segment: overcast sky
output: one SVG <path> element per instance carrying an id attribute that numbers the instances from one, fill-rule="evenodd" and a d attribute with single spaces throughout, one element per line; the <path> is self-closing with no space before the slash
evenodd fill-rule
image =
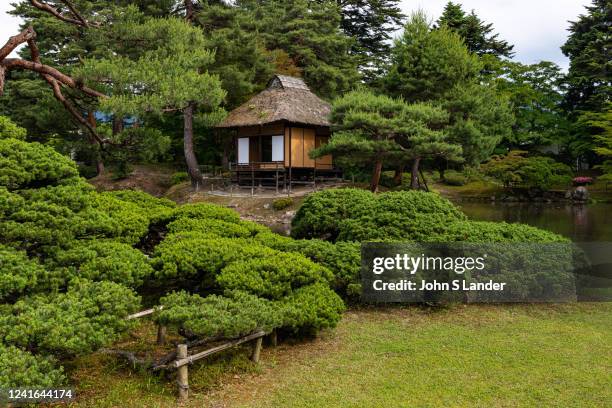
<path id="1" fill-rule="evenodd" d="M 500 37 L 515 45 L 516 59 L 524 63 L 533 63 L 542 60 L 554 61 L 564 68 L 568 67 L 568 60 L 561 54 L 560 47 L 564 42 L 567 36 L 568 21 L 576 19 L 578 15 L 584 13 L 584 6 L 590 4 L 591 0 L 463 0 L 464 9 L 468 10 L 475 9 L 478 15 L 487 22 L 493 23 L 496 30 L 500 33 Z M 10 36 L 18 32 L 19 21 L 5 13 L 11 8 L 9 0 L 0 0 L 0 41 L 3 45 Z M 420 8 L 427 12 L 434 19 L 438 18 L 447 0 L 402 0 L 402 6 L 406 14 Z"/>

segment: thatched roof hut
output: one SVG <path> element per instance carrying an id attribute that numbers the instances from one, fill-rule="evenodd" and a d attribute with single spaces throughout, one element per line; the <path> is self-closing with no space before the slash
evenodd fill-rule
<path id="1" fill-rule="evenodd" d="M 227 117 L 218 127 L 223 128 L 235 128 L 251 126 L 260 126 L 275 123 L 286 122 L 298 125 L 329 127 L 330 105 L 314 94 L 308 87 L 302 79 L 281 75 L 275 75 L 266 89 L 249 100 L 231 112 Z"/>

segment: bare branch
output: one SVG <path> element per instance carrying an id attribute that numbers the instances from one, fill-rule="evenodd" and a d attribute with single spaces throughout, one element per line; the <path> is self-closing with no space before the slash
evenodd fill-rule
<path id="1" fill-rule="evenodd" d="M 90 25 L 82 16 L 77 10 L 76 8 L 71 1 L 67 0 L 61 0 L 62 3 L 66 5 L 71 12 L 85 27 L 89 27 Z"/>
<path id="2" fill-rule="evenodd" d="M 20 45 L 36 37 L 36 34 L 32 27 L 28 27 L 28 28 L 17 35 L 10 37 L 6 44 L 0 48 L 0 62 L 4 60 L 8 55 Z"/>
<path id="3" fill-rule="evenodd" d="M 21 59 L 9 58 L 1 62 L 0 65 L 4 66 L 7 70 L 16 69 L 23 69 L 32 71 L 50 76 L 62 83 L 72 88 L 77 89 L 93 97 L 103 98 L 107 95 L 93 89 L 87 87 L 76 81 L 71 77 L 50 66 L 36 62 Z"/>
<path id="4" fill-rule="evenodd" d="M 38 0 L 30 0 L 30 2 L 34 7 L 38 9 L 46 12 L 52 15 L 58 19 L 65 22 L 76 25 L 84 27 L 88 26 L 87 22 L 84 22 L 73 18 L 67 17 L 62 14 L 56 9 L 52 7 L 48 4 L 43 2 L 39 2 Z"/>
<path id="5" fill-rule="evenodd" d="M 0 96 L 2 96 L 4 92 L 5 78 L 6 73 L 6 69 L 2 66 L 0 66 Z"/>

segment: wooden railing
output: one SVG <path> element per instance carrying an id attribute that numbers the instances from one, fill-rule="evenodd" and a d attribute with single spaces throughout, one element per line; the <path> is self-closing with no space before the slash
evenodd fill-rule
<path id="1" fill-rule="evenodd" d="M 238 163 L 230 163 L 230 170 L 235 171 L 284 171 L 285 169 L 284 161 L 272 161 L 270 162 L 260 162 Z"/>

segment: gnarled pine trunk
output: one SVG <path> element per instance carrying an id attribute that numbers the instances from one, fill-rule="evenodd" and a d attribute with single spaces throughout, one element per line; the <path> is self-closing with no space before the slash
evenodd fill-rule
<path id="1" fill-rule="evenodd" d="M 381 175 L 382 169 L 382 160 L 378 159 L 377 159 L 375 163 L 375 164 L 371 181 L 371 185 L 370 188 L 372 192 L 377 192 Z"/>
<path id="2" fill-rule="evenodd" d="M 188 171 L 191 181 L 192 187 L 197 191 L 203 180 L 203 177 L 199 169 L 199 166 L 194 152 L 193 137 L 193 127 L 194 105 L 195 104 L 191 103 L 183 110 L 184 122 L 184 153 Z"/>
<path id="3" fill-rule="evenodd" d="M 419 157 L 415 158 L 412 165 L 411 176 L 411 189 L 418 190 L 420 187 L 418 176 L 419 168 L 421 159 L 422 158 Z"/>

